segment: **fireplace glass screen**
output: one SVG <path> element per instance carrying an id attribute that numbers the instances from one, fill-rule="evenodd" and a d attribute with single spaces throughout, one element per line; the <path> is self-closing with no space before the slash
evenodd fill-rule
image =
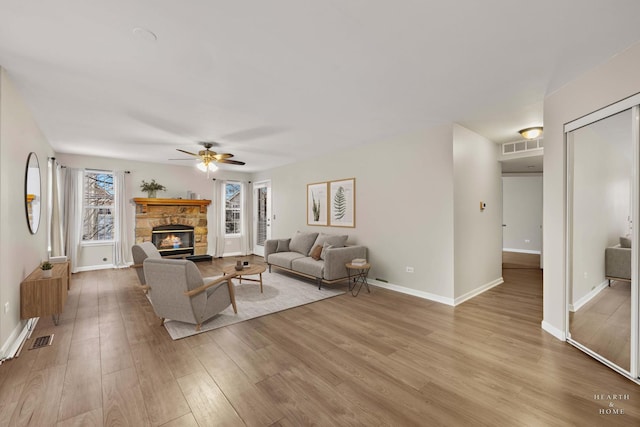
<path id="1" fill-rule="evenodd" d="M 167 225 L 154 227 L 152 233 L 152 242 L 158 249 L 162 256 L 181 255 L 185 254 L 189 255 L 193 255 L 194 228 L 189 226 L 176 224 L 174 225 Z"/>

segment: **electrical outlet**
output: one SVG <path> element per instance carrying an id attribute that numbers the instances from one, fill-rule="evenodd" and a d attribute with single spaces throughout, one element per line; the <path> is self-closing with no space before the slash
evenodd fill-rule
<path id="1" fill-rule="evenodd" d="M 8 302 L 6 302 L 4 306 L 4 312 L 6 315 L 9 311 L 10 307 L 10 303 Z"/>
<path id="2" fill-rule="evenodd" d="M 406 268 L 406 272 L 409 273 L 414 273 L 414 269 L 413 267 L 407 266 Z"/>
<path id="3" fill-rule="evenodd" d="M 588 273 L 586 272 L 584 272 L 584 279 L 588 279 Z"/>
<path id="4" fill-rule="evenodd" d="M 525 239 L 525 243 L 530 243 L 530 239 Z"/>

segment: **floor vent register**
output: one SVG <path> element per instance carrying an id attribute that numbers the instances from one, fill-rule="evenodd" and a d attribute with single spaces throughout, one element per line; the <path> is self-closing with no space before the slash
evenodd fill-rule
<path id="1" fill-rule="evenodd" d="M 29 350 L 37 349 L 40 348 L 52 345 L 54 334 L 43 336 L 42 336 L 35 338 Z"/>

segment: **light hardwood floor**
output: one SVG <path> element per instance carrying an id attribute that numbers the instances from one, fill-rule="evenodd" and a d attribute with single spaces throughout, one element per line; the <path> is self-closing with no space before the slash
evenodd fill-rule
<path id="1" fill-rule="evenodd" d="M 502 263 L 503 269 L 526 268 L 540 268 L 540 255 L 538 254 L 519 253 L 515 252 L 509 252 L 503 251 L 502 259 L 503 265 Z"/>
<path id="2" fill-rule="evenodd" d="M 573 339 L 626 370 L 630 369 L 631 308 L 631 283 L 623 281 L 613 281 L 610 286 L 604 288 L 591 300 L 574 313 L 570 313 L 570 331 Z"/>
<path id="3" fill-rule="evenodd" d="M 172 342 L 139 287 L 133 269 L 88 272 L 73 275 L 71 292 L 59 326 L 54 327 L 49 319 L 41 319 L 32 337 L 55 332 L 53 346 L 21 353 L 20 357 L 0 366 L 0 426 L 28 425 L 39 426 L 111 425 L 214 426 L 386 425 L 393 426 L 489 426 L 640 425 L 640 387 L 541 330 L 542 296 L 541 273 L 538 269 L 504 270 L 505 283 L 455 308 L 378 288 L 355 298 L 348 294 Z M 199 264 L 207 275 L 221 270 L 219 262 L 209 265 Z M 610 402 L 624 415 L 606 415 Z M 612 401 L 605 395 L 629 395 L 629 400 Z"/>

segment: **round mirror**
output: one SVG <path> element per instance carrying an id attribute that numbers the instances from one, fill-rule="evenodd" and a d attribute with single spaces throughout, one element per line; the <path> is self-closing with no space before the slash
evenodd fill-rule
<path id="1" fill-rule="evenodd" d="M 35 234 L 37 231 L 39 226 L 41 210 L 41 186 L 40 171 L 38 159 L 35 153 L 31 152 L 28 157 L 27 162 L 25 178 L 25 202 L 27 221 L 31 234 Z"/>

